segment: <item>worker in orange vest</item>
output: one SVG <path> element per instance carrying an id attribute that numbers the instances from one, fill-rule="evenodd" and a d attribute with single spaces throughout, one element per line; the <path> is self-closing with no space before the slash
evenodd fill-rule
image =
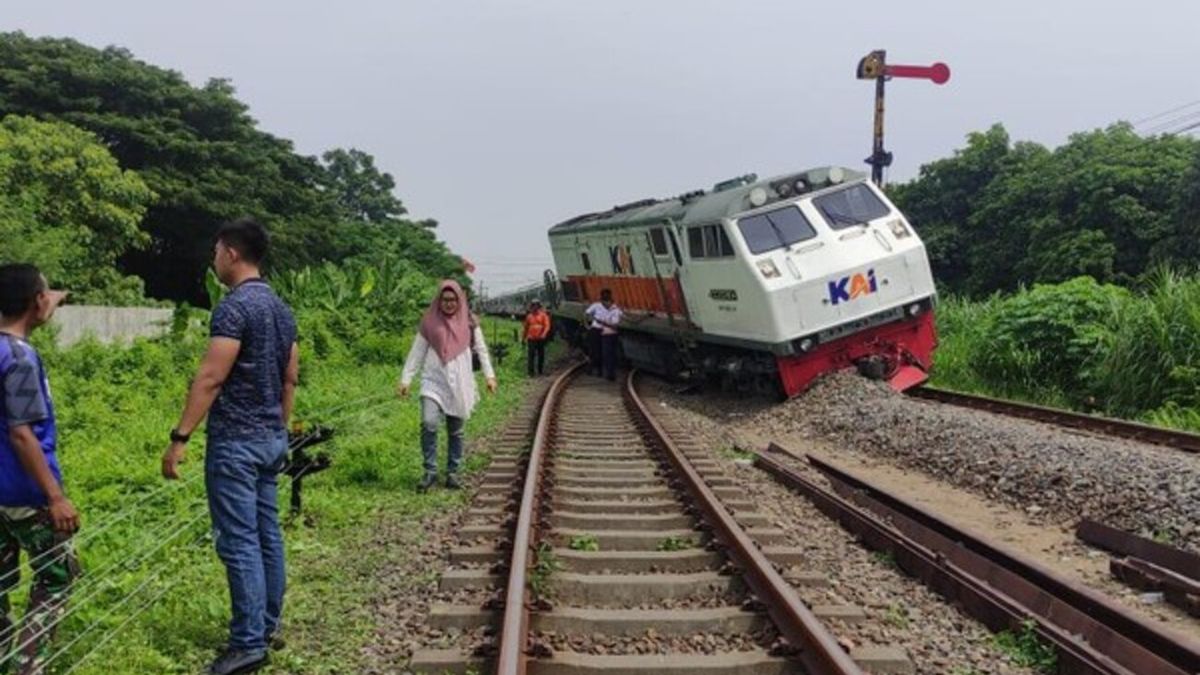
<path id="1" fill-rule="evenodd" d="M 524 339 L 527 349 L 527 367 L 529 376 L 542 375 L 544 371 L 545 355 L 545 346 L 550 336 L 551 328 L 551 320 L 549 315 L 542 307 L 540 300 L 535 299 L 530 302 L 529 310 L 524 321 Z"/>

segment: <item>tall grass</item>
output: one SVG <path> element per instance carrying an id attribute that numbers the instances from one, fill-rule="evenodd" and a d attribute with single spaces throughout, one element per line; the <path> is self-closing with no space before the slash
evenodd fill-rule
<path id="1" fill-rule="evenodd" d="M 938 322 L 941 345 L 935 357 L 935 385 L 1099 413 L 1200 431 L 1200 277 L 1160 269 L 1150 276 L 1146 288 L 1132 292 L 1083 277 L 1052 285 L 1041 285 L 977 302 L 948 297 L 939 307 Z"/>
<path id="2" fill-rule="evenodd" d="M 165 594 L 75 672 L 85 674 L 198 672 L 224 641 L 229 606 L 223 571 L 207 538 L 202 485 L 203 437 L 195 439 L 182 470 L 186 482 L 163 489 L 159 463 L 167 431 L 176 421 L 188 383 L 206 342 L 203 332 L 191 328 L 159 340 L 138 340 L 124 348 L 89 343 L 60 351 L 39 338 L 52 383 L 61 431 L 61 453 L 67 490 L 83 515 L 79 552 L 83 570 L 54 650 L 74 643 L 49 671 L 61 672 L 97 646 L 99 637 L 121 625 L 143 601 L 159 591 Z M 392 394 L 411 334 L 365 328 L 353 339 L 344 339 L 333 329 L 319 335 L 326 309 L 300 310 L 302 369 L 296 416 L 310 423 L 332 422 L 338 433 L 327 449 L 333 459 L 332 468 L 306 481 L 304 518 L 286 519 L 285 536 L 289 566 L 288 608 L 284 611 L 289 645 L 268 672 L 305 673 L 357 672 L 353 665 L 362 645 L 373 638 L 373 617 L 368 612 L 375 567 L 388 565 L 388 553 L 369 543 L 380 519 L 410 521 L 415 529 L 424 515 L 462 502 L 463 494 L 440 491 L 419 495 L 414 488 L 421 475 L 417 400 L 397 401 Z M 519 402 L 525 390 L 524 361 L 512 353 L 499 366 L 500 394 L 484 397 L 467 426 L 470 438 L 487 436 Z M 486 323 L 488 336 L 510 341 L 511 326 Z M 376 399 L 330 414 L 325 411 L 366 397 Z M 117 604 L 144 583 L 150 584 L 127 605 Z M 280 498 L 284 511 L 291 484 L 281 480 Z M 477 454 L 468 457 L 468 468 L 478 467 L 486 458 Z M 113 520 L 135 503 L 140 505 L 126 520 Z M 314 343 L 328 340 L 322 351 Z"/>

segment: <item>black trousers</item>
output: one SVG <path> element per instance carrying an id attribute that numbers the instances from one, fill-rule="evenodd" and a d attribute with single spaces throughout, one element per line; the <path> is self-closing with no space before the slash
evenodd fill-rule
<path id="1" fill-rule="evenodd" d="M 611 381 L 616 379 L 617 354 L 618 350 L 618 335 L 614 334 L 612 335 L 603 335 L 600 337 L 601 345 L 601 359 L 604 377 Z"/>
<path id="2" fill-rule="evenodd" d="M 546 340 L 527 340 L 527 370 L 529 376 L 540 375 L 544 372 Z"/>
<path id="3" fill-rule="evenodd" d="M 602 371 L 601 332 L 599 329 L 589 329 L 587 333 L 587 348 L 589 360 L 589 372 L 595 375 L 601 375 Z"/>

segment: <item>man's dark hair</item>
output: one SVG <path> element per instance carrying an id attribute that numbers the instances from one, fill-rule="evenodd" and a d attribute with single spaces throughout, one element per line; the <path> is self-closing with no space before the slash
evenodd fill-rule
<path id="1" fill-rule="evenodd" d="M 253 218 L 245 217 L 226 223 L 220 227 L 216 235 L 217 241 L 234 250 L 247 262 L 254 265 L 258 265 L 265 259 L 269 245 L 269 237 L 265 228 Z"/>
<path id="2" fill-rule="evenodd" d="M 10 318 L 22 315 L 32 306 L 38 294 L 46 290 L 40 270 L 32 264 L 19 263 L 0 265 L 0 315 Z"/>
<path id="3" fill-rule="evenodd" d="M 611 300 L 613 295 L 611 289 L 606 288 L 601 290 L 600 296 L 602 300 Z"/>

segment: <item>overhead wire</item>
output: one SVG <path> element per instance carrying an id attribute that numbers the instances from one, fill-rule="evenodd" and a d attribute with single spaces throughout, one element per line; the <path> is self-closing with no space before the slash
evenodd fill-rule
<path id="1" fill-rule="evenodd" d="M 1195 106 L 1200 105 L 1200 99 L 1197 99 L 1151 116 L 1132 122 L 1132 125 L 1136 127 L 1146 123 L 1186 109 Z"/>

